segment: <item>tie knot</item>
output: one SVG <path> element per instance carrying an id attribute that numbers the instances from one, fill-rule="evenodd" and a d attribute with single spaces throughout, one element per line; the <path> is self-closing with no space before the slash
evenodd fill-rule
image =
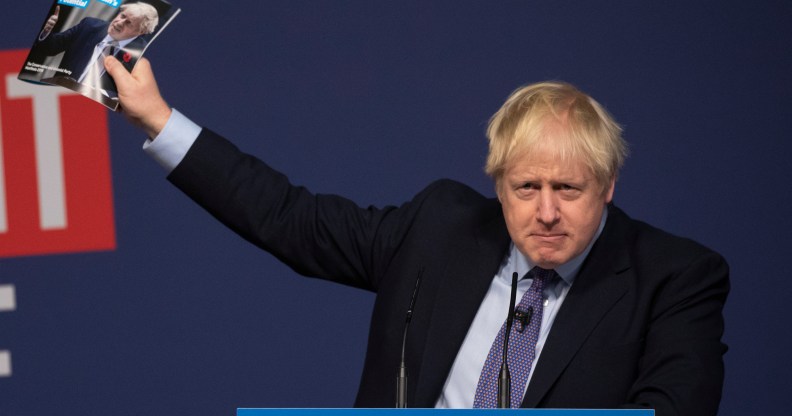
<path id="1" fill-rule="evenodd" d="M 115 40 L 111 40 L 111 41 L 102 42 L 101 47 L 104 53 L 114 53 L 119 46 L 119 43 Z"/>
<path id="2" fill-rule="evenodd" d="M 543 290 L 545 284 L 555 275 L 555 271 L 551 269 L 544 269 L 537 266 L 530 270 L 528 274 L 533 280 L 531 288 L 537 291 Z"/>

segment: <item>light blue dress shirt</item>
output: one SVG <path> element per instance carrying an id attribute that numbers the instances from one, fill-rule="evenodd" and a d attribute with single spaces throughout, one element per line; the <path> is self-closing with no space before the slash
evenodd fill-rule
<path id="1" fill-rule="evenodd" d="M 172 109 L 172 112 L 164 128 L 154 140 L 146 140 L 143 146 L 144 151 L 155 160 L 169 173 L 179 164 L 197 138 L 201 131 L 201 127 L 190 120 L 175 109 Z"/>

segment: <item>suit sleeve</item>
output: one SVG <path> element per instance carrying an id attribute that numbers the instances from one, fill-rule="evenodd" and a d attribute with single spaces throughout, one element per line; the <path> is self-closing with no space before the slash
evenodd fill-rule
<path id="1" fill-rule="evenodd" d="M 656 295 L 646 338 L 645 350 L 639 362 L 639 373 L 628 400 L 633 406 L 655 408 L 657 416 L 686 415 L 717 415 L 724 377 L 723 355 L 727 348 L 721 341 L 724 329 L 723 309 L 729 289 L 729 273 L 727 265 L 723 258 L 714 252 L 708 251 L 694 260 L 662 285 Z"/>
<path id="2" fill-rule="evenodd" d="M 376 291 L 381 276 L 412 222 L 415 203 L 409 203 L 400 208 L 362 208 L 347 199 L 333 195 L 315 195 L 303 187 L 292 185 L 286 177 L 256 158 L 240 151 L 232 143 L 205 128 L 180 164 L 171 172 L 168 179 L 195 201 L 223 223 L 245 239 L 274 255 L 300 274 L 322 278 L 369 290 Z"/>
<path id="3" fill-rule="evenodd" d="M 74 42 L 76 37 L 81 33 L 81 31 L 86 29 L 87 24 L 87 20 L 83 19 L 81 22 L 65 31 L 58 33 L 52 33 L 44 39 L 36 42 L 35 46 L 36 50 L 41 52 L 49 56 L 55 55 L 69 49 Z"/>

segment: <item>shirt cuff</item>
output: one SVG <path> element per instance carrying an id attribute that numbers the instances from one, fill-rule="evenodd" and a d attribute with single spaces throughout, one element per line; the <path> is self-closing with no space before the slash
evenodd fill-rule
<path id="1" fill-rule="evenodd" d="M 163 129 L 155 139 L 147 139 L 143 146 L 143 150 L 158 163 L 169 173 L 179 164 L 197 138 L 201 131 L 201 127 L 196 124 L 175 109 L 172 109 L 172 113 Z"/>

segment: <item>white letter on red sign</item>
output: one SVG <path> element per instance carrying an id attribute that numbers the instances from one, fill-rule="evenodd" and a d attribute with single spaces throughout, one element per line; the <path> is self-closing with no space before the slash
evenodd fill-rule
<path id="1" fill-rule="evenodd" d="M 31 98 L 33 105 L 34 134 L 40 219 L 41 230 L 64 229 L 67 224 L 66 200 L 64 180 L 63 157 L 59 97 L 65 95 L 71 95 L 76 93 L 60 88 L 38 86 L 20 81 L 13 75 L 8 75 L 6 81 L 8 98 Z M 7 231 L 7 221 L 5 209 L 5 193 L 0 196 L 0 228 L 0 232 Z"/>

